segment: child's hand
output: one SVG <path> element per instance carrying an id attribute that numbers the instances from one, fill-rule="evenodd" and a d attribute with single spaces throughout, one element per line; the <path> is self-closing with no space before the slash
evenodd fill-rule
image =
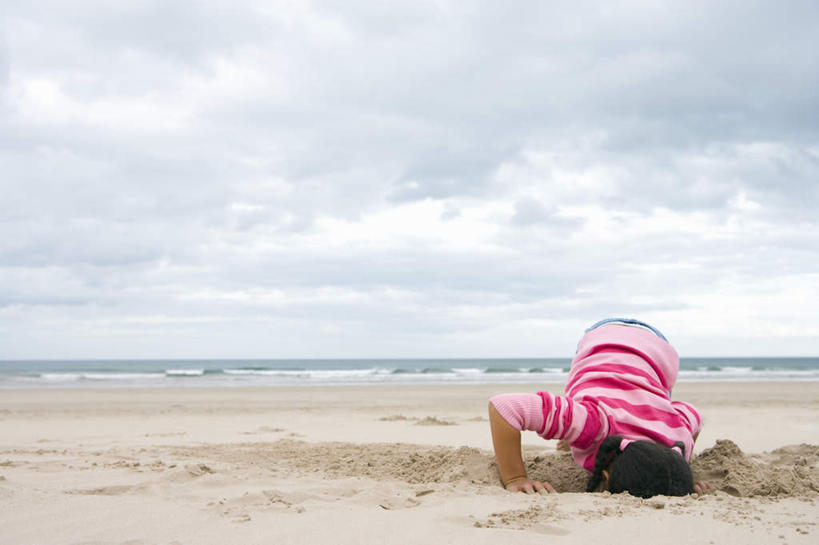
<path id="1" fill-rule="evenodd" d="M 512 492 L 539 493 L 556 493 L 552 485 L 547 482 L 543 482 L 529 479 L 522 476 L 521 478 L 512 480 L 512 481 L 506 484 L 506 489 Z"/>
<path id="2" fill-rule="evenodd" d="M 712 492 L 717 489 L 712 483 L 705 481 L 695 481 L 694 485 L 694 489 L 697 494 L 701 495 Z"/>

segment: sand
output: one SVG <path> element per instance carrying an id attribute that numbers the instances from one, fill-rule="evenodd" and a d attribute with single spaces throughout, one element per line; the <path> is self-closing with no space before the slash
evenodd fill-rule
<path id="1" fill-rule="evenodd" d="M 552 443 L 527 433 L 523 442 L 530 475 L 550 481 L 560 493 L 549 495 L 510 494 L 500 487 L 493 462 L 485 402 L 493 393 L 527 390 L 519 386 L 377 386 L 312 388 L 29 390 L 0 390 L 0 544 L 396 543 L 527 543 L 596 541 L 610 543 L 819 543 L 819 383 L 692 383 L 678 385 L 674 397 L 695 403 L 707 417 L 692 466 L 696 475 L 712 482 L 718 491 L 699 497 L 639 499 L 624 495 L 582 493 L 586 474 Z"/>

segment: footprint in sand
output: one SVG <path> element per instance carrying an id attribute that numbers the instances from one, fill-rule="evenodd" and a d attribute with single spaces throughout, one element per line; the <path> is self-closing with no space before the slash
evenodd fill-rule
<path id="1" fill-rule="evenodd" d="M 421 504 L 421 502 L 412 498 L 385 498 L 378 503 L 379 507 L 385 510 L 398 510 L 416 507 Z"/>
<path id="2" fill-rule="evenodd" d="M 217 472 L 204 463 L 200 463 L 196 464 L 187 464 L 182 468 L 169 472 L 162 477 L 163 481 L 175 483 L 183 483 L 208 475 L 216 473 Z M 169 466 L 170 469 L 175 466 Z"/>
<path id="3" fill-rule="evenodd" d="M 417 421 L 414 425 L 425 426 L 450 426 L 457 425 L 456 423 L 451 421 L 439 419 L 433 416 L 427 416 Z"/>
<path id="4" fill-rule="evenodd" d="M 398 491 L 386 495 L 383 491 L 377 490 L 366 490 L 356 495 L 355 502 L 364 505 L 371 506 L 375 505 L 384 510 L 399 510 L 417 507 L 422 503 L 417 494 L 411 491 L 404 492 Z M 420 496 L 425 495 L 432 492 L 421 493 Z"/>
<path id="5" fill-rule="evenodd" d="M 182 436 L 187 435 L 187 432 L 181 431 L 174 432 L 169 432 L 147 433 L 143 435 L 146 437 L 167 437 Z"/>
<path id="6" fill-rule="evenodd" d="M 528 528 L 528 531 L 547 535 L 551 535 L 562 536 L 570 534 L 569 530 L 557 526 L 539 523 Z"/>
<path id="7" fill-rule="evenodd" d="M 262 426 L 253 431 L 248 431 L 240 432 L 244 435 L 254 435 L 264 433 L 281 433 L 287 431 L 283 428 L 279 428 L 266 426 Z"/>
<path id="8" fill-rule="evenodd" d="M 130 485 L 114 485 L 110 486 L 88 489 L 73 489 L 64 491 L 66 494 L 77 495 L 94 495 L 115 496 L 127 494 L 134 490 L 135 487 Z"/>
<path id="9" fill-rule="evenodd" d="M 377 420 L 387 422 L 411 421 L 415 421 L 415 425 L 428 426 L 448 426 L 457 425 L 457 423 L 451 421 L 440 419 L 434 416 L 427 416 L 422 418 L 414 417 L 408 417 L 398 414 L 400 415 L 394 415 L 382 417 Z"/>
<path id="10" fill-rule="evenodd" d="M 505 529 L 528 530 L 533 532 L 551 535 L 568 535 L 569 531 L 549 523 L 566 517 L 553 507 L 546 507 L 539 505 L 534 505 L 524 509 L 516 509 L 493 513 L 486 519 L 482 521 L 474 521 L 473 526 L 477 528 L 488 528 Z"/>
<path id="11" fill-rule="evenodd" d="M 385 416 L 378 419 L 380 421 L 388 422 L 401 421 L 417 420 L 417 418 L 410 418 L 400 414 L 396 415 Z"/>
<path id="12" fill-rule="evenodd" d="M 208 506 L 213 507 L 219 514 L 230 518 L 234 522 L 248 522 L 254 513 L 274 511 L 284 513 L 302 514 L 307 510 L 301 504 L 309 500 L 321 499 L 314 495 L 301 492 L 289 492 L 270 489 L 259 492 L 246 492 L 240 496 L 232 498 L 223 498 L 218 501 L 210 502 Z"/>
<path id="13" fill-rule="evenodd" d="M 284 428 L 266 426 L 262 426 L 256 429 L 257 432 L 274 433 L 278 433 L 286 431 Z"/>

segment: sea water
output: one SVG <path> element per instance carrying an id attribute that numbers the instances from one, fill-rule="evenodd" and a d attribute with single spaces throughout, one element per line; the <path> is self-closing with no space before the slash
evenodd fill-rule
<path id="1" fill-rule="evenodd" d="M 499 358 L 495 359 L 291 359 L 245 360 L 52 360 L 0 361 L 0 388 L 175 387 L 312 386 L 383 384 L 555 384 L 566 383 L 571 359 L 551 358 L 541 359 Z M 706 381 L 819 381 L 819 358 L 686 358 L 681 360 L 678 382 Z"/>

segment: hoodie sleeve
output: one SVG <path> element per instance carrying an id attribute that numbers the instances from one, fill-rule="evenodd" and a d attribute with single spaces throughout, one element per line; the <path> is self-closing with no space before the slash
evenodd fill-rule
<path id="1" fill-rule="evenodd" d="M 538 431 L 542 426 L 543 414 L 541 408 L 542 403 L 540 398 L 537 394 L 519 393 L 514 394 L 503 394 L 492 397 L 490 401 L 501 416 L 514 428 L 519 431 L 527 430 L 530 431 Z"/>
<path id="2" fill-rule="evenodd" d="M 562 439 L 569 443 L 574 449 L 586 449 L 602 440 L 608 431 L 608 421 L 604 414 L 599 410 L 596 403 L 587 400 L 579 401 L 569 397 L 555 395 L 548 392 L 539 392 L 542 402 L 543 424 L 537 434 L 546 439 Z"/>
<path id="3" fill-rule="evenodd" d="M 586 401 L 576 401 L 570 398 L 555 395 L 548 392 L 540 392 L 536 394 L 502 394 L 489 399 L 495 408 L 512 427 L 520 431 L 526 430 L 533 431 L 545 439 L 563 439 L 572 446 L 582 449 L 588 448 L 608 430 L 607 422 L 594 403 Z"/>

